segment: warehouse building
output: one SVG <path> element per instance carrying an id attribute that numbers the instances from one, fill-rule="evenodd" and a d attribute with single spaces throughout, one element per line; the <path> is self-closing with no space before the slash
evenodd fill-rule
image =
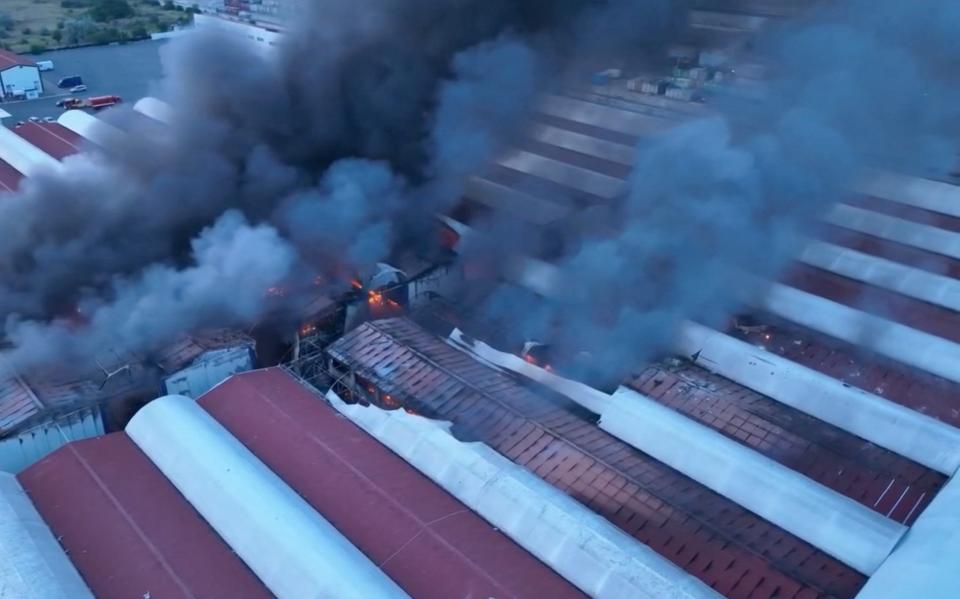
<path id="1" fill-rule="evenodd" d="M 140 412 L 123 432 L 68 444 L 14 478 L 0 476 L 0 516 L 5 495 L 18 502 L 9 527 L 0 528 L 0 561 L 11 566 L 0 570 L 0 589 L 33 578 L 36 589 L 51 589 L 40 597 L 89 597 L 76 574 L 96 597 L 304 598 L 309 597 L 445 599 L 451 597 L 554 597 L 558 599 L 584 599 L 576 583 L 530 553 L 521 541 L 492 525 L 460 499 L 456 485 L 431 480 L 340 414 L 312 389 L 280 369 L 266 369 L 236 376 L 195 400 L 180 396 L 164 396 Z M 710 598 L 713 594 L 696 584 L 694 590 L 675 595 L 688 599 Z M 18 552 L 28 532 L 37 538 L 37 551 L 29 554 Z"/>
<path id="2" fill-rule="evenodd" d="M 0 50 L 0 97 L 4 100 L 20 99 L 36 99 L 43 93 L 43 84 L 39 68 L 33 60 L 5 50 Z"/>

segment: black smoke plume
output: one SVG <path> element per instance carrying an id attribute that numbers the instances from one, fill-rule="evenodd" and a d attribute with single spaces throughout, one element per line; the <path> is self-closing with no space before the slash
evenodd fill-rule
<path id="1" fill-rule="evenodd" d="M 192 327 L 254 320 L 263 308 L 255 288 L 282 285 L 284 277 L 357 271 L 387 257 L 399 245 L 418 242 L 431 227 L 433 214 L 455 204 L 465 174 L 488 159 L 509 138 L 531 104 L 533 94 L 574 61 L 599 58 L 614 50 L 651 51 L 673 30 L 682 13 L 678 3 L 665 0 L 317 0 L 293 23 L 276 53 L 264 54 L 242 41 L 212 34 L 186 37 L 164 49 L 163 97 L 176 107 L 176 120 L 162 133 L 147 127 L 97 151 L 65 160 L 62 170 L 34 175 L 17 194 L 0 203 L 0 313 L 6 316 L 7 357 L 20 365 L 59 361 L 113 347 L 120 351 L 147 350 Z M 241 282 L 235 259 L 248 262 L 249 278 Z M 252 250 L 275 252 L 275 260 L 257 259 Z M 85 323 L 79 326 L 72 317 L 78 308 Z"/>
<path id="2" fill-rule="evenodd" d="M 583 375 L 613 381 L 669 349 L 678 324 L 689 318 L 715 326 L 765 290 L 762 281 L 776 280 L 797 253 L 819 217 L 845 194 L 863 168 L 877 165 L 903 171 L 944 172 L 957 155 L 956 123 L 960 89 L 955 82 L 960 51 L 960 4 L 951 0 L 932 0 L 921 5 L 895 0 L 839 0 L 757 39 L 752 59 L 770 63 L 772 73 L 762 100 L 721 102 L 717 116 L 683 124 L 659 139 L 641 144 L 614 230 L 574 240 L 557 263 L 558 283 L 546 299 L 514 285 L 499 289 L 486 304 L 486 315 L 517 336 L 513 343 L 528 339 L 553 342 L 561 356 L 578 356 L 570 366 Z"/>

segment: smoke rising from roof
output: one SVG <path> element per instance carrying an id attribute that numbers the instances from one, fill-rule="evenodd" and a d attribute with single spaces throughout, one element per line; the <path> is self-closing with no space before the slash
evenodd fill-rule
<path id="1" fill-rule="evenodd" d="M 61 171 L 33 177 L 17 195 L 0 203 L 0 314 L 7 315 L 8 357 L 22 366 L 100 351 L 114 343 L 128 350 L 148 350 L 181 330 L 255 319 L 265 307 L 252 287 L 275 284 L 277 277 L 309 268 L 323 273 L 362 268 L 385 258 L 395 246 L 422 238 L 434 212 L 453 204 L 469 165 L 484 163 L 509 136 L 547 74 L 560 72 L 573 58 L 601 56 L 612 48 L 650 49 L 673 27 L 682 11 L 669 0 L 376 0 L 370 1 L 324 0 L 312 3 L 275 55 L 267 56 L 239 40 L 210 34 L 184 37 L 164 48 L 163 96 L 177 107 L 178 120 L 162 135 L 150 128 L 88 155 L 66 160 Z M 58 317 L 79 305 L 87 322 L 79 329 Z M 625 11 L 646 16 L 632 28 L 613 27 Z M 250 281 L 240 281 L 235 260 L 249 261 Z M 258 262 L 249 250 L 274 251 L 273 261 Z"/>
<path id="2" fill-rule="evenodd" d="M 845 0 L 760 40 L 757 52 L 773 64 L 775 73 L 764 100 L 748 104 L 732 102 L 723 115 L 682 125 L 656 141 L 641 145 L 618 217 L 620 225 L 604 234 L 574 240 L 558 264 L 562 285 L 548 301 L 512 287 L 499 290 L 487 305 L 487 314 L 528 339 L 551 340 L 568 356 L 589 354 L 580 374 L 614 380 L 668 349 L 678 323 L 690 317 L 715 326 L 764 289 L 758 281 L 776 278 L 796 254 L 803 235 L 826 209 L 845 195 L 844 189 L 866 164 L 880 164 L 899 169 L 944 168 L 956 155 L 955 129 L 959 91 L 954 79 L 960 54 L 960 5 L 949 0 L 933 0 L 920 7 L 896 0 Z"/>
<path id="3" fill-rule="evenodd" d="M 16 347 L 12 355 L 18 363 L 43 362 L 52 359 L 78 361 L 89 359 L 91 349 L 108 348 L 120 353 L 145 351 L 144 340 L 159 344 L 171 342 L 184 332 L 206 327 L 211 321 L 228 325 L 243 325 L 260 316 L 267 291 L 281 283 L 294 267 L 296 252 L 268 225 L 251 226 L 239 212 L 229 210 L 192 242 L 191 265 L 180 269 L 162 264 L 152 264 L 133 276 L 113 278 L 108 299 L 96 294 L 83 298 L 78 305 L 79 316 L 87 321 L 77 325 L 61 319 L 52 323 L 11 320 L 7 325 L 7 335 Z"/>

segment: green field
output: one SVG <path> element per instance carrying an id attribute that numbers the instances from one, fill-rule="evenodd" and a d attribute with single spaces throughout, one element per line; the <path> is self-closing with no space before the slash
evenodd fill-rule
<path id="1" fill-rule="evenodd" d="M 189 21 L 190 15 L 182 11 L 164 7 L 154 0 L 1 0 L 0 5 L 0 47 L 23 53 L 95 43 L 106 43 L 145 37 L 151 33 L 169 30 L 174 24 Z"/>

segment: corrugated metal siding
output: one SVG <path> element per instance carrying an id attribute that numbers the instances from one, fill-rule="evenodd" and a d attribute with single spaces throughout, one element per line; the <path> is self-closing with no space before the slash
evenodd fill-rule
<path id="1" fill-rule="evenodd" d="M 175 488 L 125 434 L 118 433 L 67 445 L 21 473 L 18 478 L 38 510 L 54 533 L 93 592 L 98 598 L 139 599 L 148 596 L 158 599 L 268 599 L 274 597 L 199 515 Z"/>
<path id="2" fill-rule="evenodd" d="M 199 403 L 332 524 L 412 596 L 421 599 L 443 599 L 467 597 L 527 597 L 580 598 L 581 593 L 485 521 L 356 426 L 342 418 L 313 391 L 279 369 L 267 369 L 236 376 L 199 399 Z"/>
<path id="3" fill-rule="evenodd" d="M 69 442 L 96 437 L 104 434 L 104 426 L 99 408 L 87 408 L 73 413 L 61 416 L 30 429 L 0 440 L 0 470 L 17 474 Z"/>
<path id="4" fill-rule="evenodd" d="M 406 320 L 398 319 L 365 324 L 333 345 L 328 352 L 417 413 L 454 422 L 454 432 L 465 439 L 483 441 L 512 460 L 524 466 L 604 516 L 681 567 L 729 597 L 853 597 L 866 579 L 854 570 L 598 429 L 593 417 L 564 398 L 539 395 L 455 349 Z"/>

